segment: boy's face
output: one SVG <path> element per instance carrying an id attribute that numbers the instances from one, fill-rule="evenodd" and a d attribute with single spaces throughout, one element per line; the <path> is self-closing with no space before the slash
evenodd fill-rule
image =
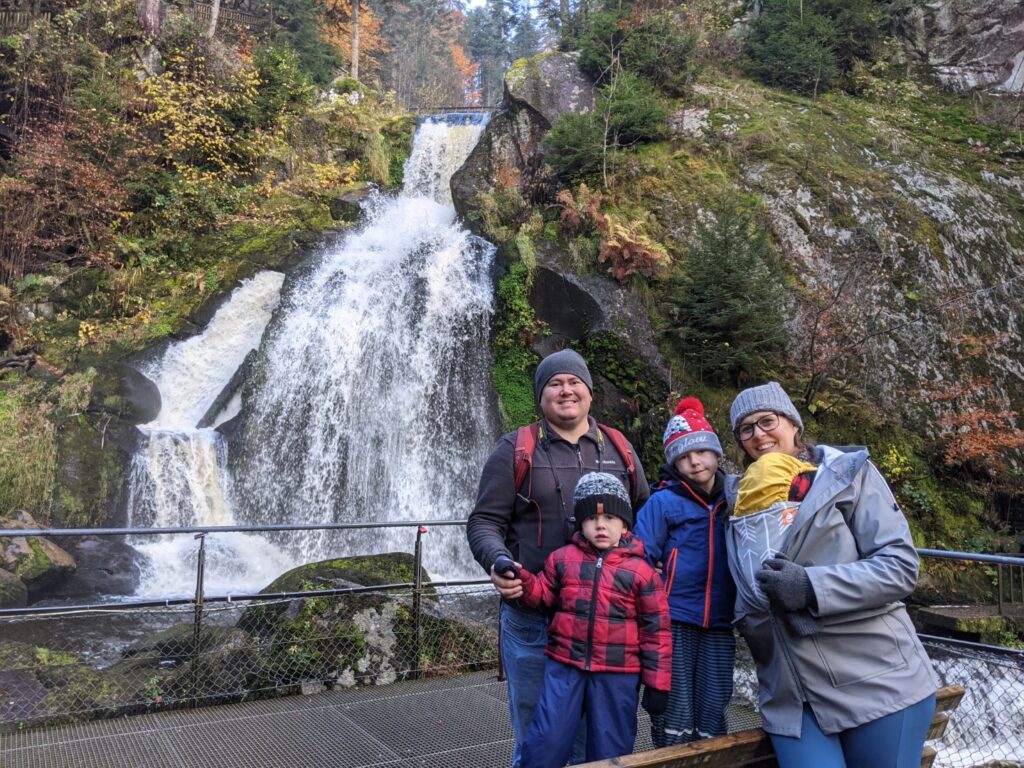
<path id="1" fill-rule="evenodd" d="M 625 522 L 617 516 L 607 514 L 602 512 L 585 519 L 582 524 L 582 531 L 585 538 L 599 551 L 610 549 L 618 544 L 625 530 Z"/>
<path id="2" fill-rule="evenodd" d="M 716 452 L 708 449 L 691 451 L 678 458 L 674 465 L 677 471 L 685 478 L 706 492 L 710 492 L 714 485 L 715 474 L 718 467 L 718 456 Z"/>

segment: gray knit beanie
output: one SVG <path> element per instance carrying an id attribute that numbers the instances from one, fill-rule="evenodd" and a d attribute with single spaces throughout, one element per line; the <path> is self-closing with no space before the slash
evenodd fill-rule
<path id="1" fill-rule="evenodd" d="M 633 512 L 629 495 L 623 484 L 616 476 L 601 472 L 593 472 L 582 475 L 575 488 L 573 498 L 576 529 L 580 529 L 584 520 L 599 513 L 599 504 L 603 506 L 603 512 L 618 517 L 623 520 L 627 528 L 633 528 Z"/>
<path id="2" fill-rule="evenodd" d="M 790 398 L 778 382 L 770 382 L 763 385 L 749 388 L 742 391 L 736 397 L 731 406 L 730 415 L 734 434 L 740 421 L 750 414 L 761 411 L 768 411 L 783 415 L 790 419 L 802 432 L 804 427 L 800 414 Z"/>
<path id="3" fill-rule="evenodd" d="M 590 391 L 593 392 L 593 382 L 586 362 L 580 354 L 570 349 L 565 349 L 546 356 L 537 367 L 535 375 L 535 398 L 539 402 L 544 388 L 548 381 L 557 374 L 562 373 L 572 374 L 584 382 Z"/>

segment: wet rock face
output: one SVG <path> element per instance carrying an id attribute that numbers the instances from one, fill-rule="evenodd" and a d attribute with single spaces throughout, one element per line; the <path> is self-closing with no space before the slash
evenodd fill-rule
<path id="1" fill-rule="evenodd" d="M 453 201 L 457 212 L 478 235 L 479 227 L 468 214 L 477 210 L 479 194 L 491 194 L 499 181 L 516 183 L 527 201 L 537 201 L 549 195 L 557 184 L 550 169 L 543 161 L 541 141 L 557 117 L 567 112 L 586 112 L 594 108 L 595 94 L 593 86 L 576 66 L 578 54 L 550 51 L 515 62 L 506 76 L 503 101 L 464 166 L 453 175 L 451 183 Z"/>
<path id="2" fill-rule="evenodd" d="M 1024 5 L 1017 0 L 929 0 L 910 9 L 900 22 L 900 31 L 916 54 L 929 64 L 943 83 L 957 90 L 983 89 L 1010 94 L 1020 94 L 1024 88 Z"/>
<path id="3" fill-rule="evenodd" d="M 4 569 L 0 568 L 0 608 L 18 608 L 27 606 L 28 594 L 27 589 L 22 581 L 12 573 Z"/>
<path id="4" fill-rule="evenodd" d="M 89 597 L 101 595 L 129 595 L 135 592 L 141 575 L 136 551 L 128 545 L 107 537 L 88 536 L 71 544 L 65 544 L 78 566 L 74 574 L 48 591 L 50 597 Z"/>

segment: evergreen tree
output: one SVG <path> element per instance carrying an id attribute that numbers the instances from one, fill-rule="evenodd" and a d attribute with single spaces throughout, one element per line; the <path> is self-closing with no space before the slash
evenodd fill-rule
<path id="1" fill-rule="evenodd" d="M 470 58 L 479 65 L 479 82 L 483 104 L 495 105 L 501 99 L 503 78 L 511 60 L 506 35 L 505 7 L 503 3 L 492 0 L 488 5 L 475 7 L 469 12 L 466 27 L 466 37 Z"/>
<path id="2" fill-rule="evenodd" d="M 339 51 L 322 37 L 321 30 L 328 23 L 325 7 L 317 0 L 281 0 L 273 5 L 276 23 L 273 30 L 273 42 L 277 45 L 288 45 L 296 51 L 300 67 L 315 84 L 326 85 L 335 77 L 343 63 Z"/>
<path id="3" fill-rule="evenodd" d="M 683 357 L 702 380 L 734 385 L 761 379 L 772 373 L 772 363 L 784 359 L 787 335 L 788 297 L 783 276 L 764 230 L 734 201 L 726 201 L 711 213 L 712 219 L 698 229 L 693 246 L 685 261 L 668 313 L 674 324 L 673 340 Z"/>
<path id="4" fill-rule="evenodd" d="M 522 0 L 516 7 L 515 21 L 510 44 L 510 60 L 533 56 L 541 50 L 541 36 L 527 0 Z"/>
<path id="5" fill-rule="evenodd" d="M 761 15 L 755 20 L 747 41 L 745 71 L 765 84 L 785 88 L 809 95 L 828 89 L 840 72 L 836 52 L 838 28 L 831 19 L 815 10 L 811 3 L 799 3 L 788 0 L 765 0 Z"/>

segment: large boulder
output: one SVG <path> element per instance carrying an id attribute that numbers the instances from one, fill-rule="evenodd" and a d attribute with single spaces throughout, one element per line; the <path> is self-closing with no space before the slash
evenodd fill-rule
<path id="1" fill-rule="evenodd" d="M 48 538 L 19 536 L 2 539 L 0 546 L 0 567 L 10 572 L 23 583 L 30 596 L 40 593 L 48 587 L 65 579 L 75 572 L 76 564 L 72 556 Z M 12 519 L 0 521 L 0 527 L 8 529 L 30 530 L 41 528 L 29 514 L 22 512 Z"/>
<path id="2" fill-rule="evenodd" d="M 279 688 L 311 683 L 329 683 L 346 686 L 358 684 L 386 684 L 406 676 L 418 668 L 421 672 L 463 668 L 497 659 L 496 634 L 461 617 L 438 595 L 419 602 L 420 643 L 416 642 L 417 619 L 412 595 L 388 590 L 299 598 L 254 605 L 245 611 L 237 627 L 258 639 L 263 664 L 259 678 L 250 683 L 250 688 Z M 404 583 L 413 581 L 414 559 L 406 553 L 391 553 L 386 555 L 345 558 L 301 566 L 276 579 L 264 592 L 308 591 L 326 588 Z M 349 580 L 355 576 L 362 584 Z"/>
<path id="3" fill-rule="evenodd" d="M 1024 5 L 1018 0 L 928 0 L 911 6 L 900 21 L 900 31 L 912 51 L 930 66 L 943 83 L 957 90 L 982 89 L 1016 95 L 1024 91 Z"/>
<path id="4" fill-rule="evenodd" d="M 61 598 L 78 598 L 102 595 L 130 595 L 135 592 L 141 577 L 141 571 L 137 561 L 138 553 L 134 548 L 120 540 L 107 537 L 88 536 L 69 542 L 61 542 L 63 546 L 75 560 L 77 567 L 73 575 L 47 590 L 47 596 Z"/>
<path id="5" fill-rule="evenodd" d="M 516 184 L 526 200 L 537 201 L 549 194 L 556 182 L 549 167 L 543 161 L 543 153 L 540 142 L 558 116 L 567 112 L 585 112 L 593 109 L 595 101 L 594 86 L 577 68 L 578 53 L 547 51 L 531 58 L 516 61 L 505 76 L 503 100 L 465 164 L 452 176 L 451 185 L 453 201 L 457 212 L 478 235 L 482 230 L 471 214 L 479 208 L 479 196 L 493 193 L 498 185 Z"/>
<path id="6" fill-rule="evenodd" d="M 27 606 L 28 596 L 28 592 L 24 582 L 10 571 L 0 568 L 0 608 L 18 608 Z"/>
<path id="7" fill-rule="evenodd" d="M 203 625 L 197 637 L 194 625 L 190 623 L 177 625 L 130 645 L 122 654 L 123 659 L 104 670 L 105 679 L 122 692 L 121 703 L 125 710 L 133 712 L 170 707 L 187 700 L 201 699 L 208 703 L 215 701 L 238 701 L 250 688 L 250 683 L 259 676 L 262 662 L 252 638 L 245 632 L 233 627 Z"/>
<path id="8" fill-rule="evenodd" d="M 78 721 L 84 717 L 93 718 L 109 716 L 116 712 L 118 703 L 122 700 L 122 692 L 113 685 L 81 655 L 15 641 L 0 641 L 0 687 L 6 692 L 0 701 L 1 723 L 13 725 L 27 721 L 54 723 Z"/>

